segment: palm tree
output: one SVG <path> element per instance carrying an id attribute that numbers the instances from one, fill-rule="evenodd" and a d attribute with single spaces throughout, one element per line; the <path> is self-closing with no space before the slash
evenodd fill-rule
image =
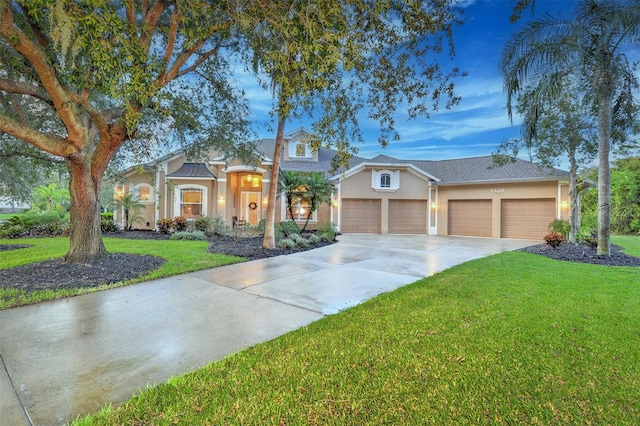
<path id="1" fill-rule="evenodd" d="M 298 199 L 302 195 L 305 176 L 298 172 L 294 171 L 280 170 L 279 177 L 278 188 L 279 192 L 284 193 L 287 208 L 292 219 L 294 218 L 293 208 L 294 200 Z"/>
<path id="2" fill-rule="evenodd" d="M 324 173 L 314 172 L 304 178 L 304 193 L 302 194 L 302 198 L 309 201 L 309 209 L 304 226 L 303 225 L 302 233 L 306 230 L 309 220 L 313 213 L 319 208 L 322 203 L 331 203 L 331 196 L 334 190 L 333 186 Z"/>
<path id="3" fill-rule="evenodd" d="M 530 23 L 510 40 L 504 48 L 500 65 L 508 98 L 507 104 L 509 116 L 512 117 L 512 101 L 515 95 L 524 90 L 531 84 L 537 86 L 529 121 L 525 121 L 524 126 L 532 126 L 547 101 L 560 91 L 563 78 L 567 73 L 575 73 L 583 84 L 594 96 L 593 101 L 597 112 L 599 172 L 598 181 L 598 255 L 610 255 L 610 172 L 609 155 L 611 142 L 612 120 L 615 99 L 633 99 L 630 95 L 634 80 L 632 69 L 625 54 L 624 47 L 631 46 L 635 50 L 640 39 L 640 3 L 636 0 L 584 0 L 577 8 L 575 15 L 569 19 L 548 16 Z M 621 92 L 628 92 L 623 96 L 617 96 Z"/>
<path id="4" fill-rule="evenodd" d="M 126 193 L 116 200 L 116 208 L 123 210 L 124 220 L 124 230 L 132 230 L 133 223 L 142 221 L 142 217 L 140 215 L 140 211 L 143 206 L 134 195 L 130 193 Z"/>

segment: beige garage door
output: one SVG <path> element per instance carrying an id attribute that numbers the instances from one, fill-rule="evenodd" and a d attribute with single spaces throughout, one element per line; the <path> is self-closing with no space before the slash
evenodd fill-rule
<path id="1" fill-rule="evenodd" d="M 427 202 L 424 200 L 389 200 L 389 233 L 394 234 L 424 234 L 428 231 L 426 229 L 427 219 Z"/>
<path id="2" fill-rule="evenodd" d="M 491 200 L 450 200 L 448 203 L 448 235 L 492 237 L 492 204 Z"/>
<path id="3" fill-rule="evenodd" d="M 502 200 L 501 236 L 505 238 L 514 238 L 537 239 L 543 238 L 548 232 L 549 225 L 555 219 L 556 215 L 555 199 L 528 199 L 524 200 Z"/>
<path id="4" fill-rule="evenodd" d="M 344 233 L 381 233 L 381 204 L 380 200 L 370 199 L 342 199 L 341 230 Z"/>

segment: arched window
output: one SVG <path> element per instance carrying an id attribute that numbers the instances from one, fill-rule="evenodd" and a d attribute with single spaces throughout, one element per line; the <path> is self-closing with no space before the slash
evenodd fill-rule
<path id="1" fill-rule="evenodd" d="M 149 185 L 144 183 L 136 185 L 133 189 L 133 194 L 137 201 L 141 203 L 149 203 L 154 201 L 154 193 L 153 188 Z"/>
<path id="2" fill-rule="evenodd" d="M 398 191 L 400 184 L 400 171 L 398 170 L 394 171 L 385 169 L 386 170 L 372 170 L 372 179 L 371 184 L 373 189 L 377 191 L 388 192 Z"/>
<path id="3" fill-rule="evenodd" d="M 380 188 L 390 188 L 391 186 L 391 175 L 388 173 L 382 173 L 380 176 Z"/>

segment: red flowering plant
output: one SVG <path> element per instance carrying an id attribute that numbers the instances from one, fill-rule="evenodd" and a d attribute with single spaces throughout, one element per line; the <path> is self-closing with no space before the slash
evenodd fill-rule
<path id="1" fill-rule="evenodd" d="M 561 244 L 563 243 L 565 239 L 563 234 L 558 232 L 551 232 L 544 237 L 545 243 L 555 249 L 556 248 Z"/>

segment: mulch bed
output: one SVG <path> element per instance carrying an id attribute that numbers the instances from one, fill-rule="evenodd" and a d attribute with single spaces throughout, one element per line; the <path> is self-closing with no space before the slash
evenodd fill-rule
<path id="1" fill-rule="evenodd" d="M 631 266 L 640 267 L 640 257 L 631 256 L 621 252 L 621 247 L 614 245 L 610 245 L 610 256 L 601 256 L 597 255 L 597 251 L 584 244 L 572 244 L 564 243 L 555 249 L 545 244 L 536 245 L 523 248 L 518 251 L 541 255 L 557 260 L 601 265 L 608 266 Z"/>
<path id="2" fill-rule="evenodd" d="M 156 257 L 121 253 L 114 253 L 105 258 L 90 262 L 82 265 L 65 263 L 60 259 L 34 263 L 8 269 L 0 270 L 0 287 L 12 287 L 30 292 L 36 290 L 85 287 L 92 287 L 129 280 L 146 274 L 162 265 L 164 260 Z M 560 260 L 609 266 L 631 266 L 640 267 L 640 258 L 627 255 L 621 252 L 619 246 L 611 245 L 611 256 L 597 256 L 596 251 L 584 245 L 572 245 L 566 243 L 555 249 L 543 244 L 532 246 L 519 250 Z M 305 248 L 267 250 L 262 248 L 262 237 L 241 237 L 226 236 L 209 238 L 208 252 L 244 257 L 249 260 L 253 260 L 305 251 L 333 243 L 324 242 Z M 166 240 L 171 236 L 149 231 L 129 231 L 105 234 L 105 237 Z M 5 245 L 0 245 L 0 251 L 13 250 L 28 247 L 28 245 Z"/>
<path id="3" fill-rule="evenodd" d="M 30 292 L 37 290 L 88 287 L 94 287 L 133 279 L 144 275 L 158 268 L 165 263 L 164 259 L 146 255 L 139 255 L 123 253 L 112 253 L 108 257 L 83 264 L 65 263 L 60 259 L 38 262 L 8 269 L 0 269 L 0 287 L 11 287 Z M 208 240 L 209 244 L 208 251 L 212 253 L 231 255 L 242 257 L 252 260 L 294 253 L 320 247 L 332 243 L 323 242 L 304 248 L 267 250 L 262 248 L 262 237 L 213 237 Z M 129 231 L 103 234 L 107 237 L 153 240 L 168 240 L 170 235 L 149 231 Z M 30 246 L 21 244 L 12 245 L 4 244 L 0 246 L 0 251 L 14 250 Z"/>

